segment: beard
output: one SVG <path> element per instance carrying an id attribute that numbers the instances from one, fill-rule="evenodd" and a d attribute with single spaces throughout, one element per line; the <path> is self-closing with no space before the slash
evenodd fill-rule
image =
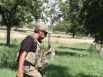
<path id="1" fill-rule="evenodd" d="M 40 43 L 42 43 L 42 39 L 44 38 L 39 38 L 38 41 Z"/>

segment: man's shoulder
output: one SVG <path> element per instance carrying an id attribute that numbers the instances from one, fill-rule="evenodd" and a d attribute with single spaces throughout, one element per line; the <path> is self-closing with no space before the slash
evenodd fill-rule
<path id="1" fill-rule="evenodd" d="M 32 35 L 28 35 L 28 37 L 27 35 L 25 39 L 29 39 L 33 40 L 34 39 L 30 36 Z"/>
<path id="2" fill-rule="evenodd" d="M 29 35 L 25 37 L 22 42 L 28 42 L 26 41 L 32 42 L 35 40 Z"/>

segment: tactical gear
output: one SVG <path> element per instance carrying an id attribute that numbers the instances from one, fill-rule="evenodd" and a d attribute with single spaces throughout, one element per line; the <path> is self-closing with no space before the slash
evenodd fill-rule
<path id="1" fill-rule="evenodd" d="M 22 77 L 42 77 L 41 73 L 40 72 L 42 69 L 46 67 L 48 63 L 46 62 L 44 53 L 41 49 L 41 45 L 36 38 L 33 37 L 33 35 L 30 35 L 31 38 L 33 38 L 32 41 L 33 43 L 34 41 L 33 45 L 35 43 L 36 46 L 35 47 L 30 50 L 32 51 L 28 51 L 26 56 L 25 59 L 24 66 L 23 64 L 24 76 Z M 15 60 L 18 62 L 19 57 L 21 53 L 19 51 L 18 53 Z"/>
<path id="2" fill-rule="evenodd" d="M 34 41 L 37 42 L 37 48 L 35 52 L 28 52 L 26 57 L 26 61 L 27 61 L 33 65 L 37 70 L 41 70 L 46 67 L 48 63 L 45 61 L 45 56 L 43 51 L 41 51 L 41 45 L 35 37 Z M 33 37 L 32 34 L 31 37 Z"/>

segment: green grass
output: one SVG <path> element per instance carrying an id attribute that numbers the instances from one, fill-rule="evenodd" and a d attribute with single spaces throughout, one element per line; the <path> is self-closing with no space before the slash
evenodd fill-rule
<path id="1" fill-rule="evenodd" d="M 49 63 L 48 67 L 43 70 L 45 74 L 44 73 L 44 77 L 103 77 L 103 62 L 101 57 L 100 56 L 98 51 L 93 47 L 92 48 L 90 44 L 64 44 L 56 42 L 54 42 L 53 44 L 52 42 L 52 47 L 55 48 L 56 53 L 55 60 L 50 60 L 50 56 L 47 57 L 47 59 Z M 15 71 L 11 70 L 15 68 L 14 66 L 16 66 L 12 59 L 16 53 L 19 48 L 20 41 L 19 43 L 17 39 L 17 42 L 14 43 L 9 47 L 5 46 L 3 40 L 1 45 L 0 48 L 0 53 L 3 52 L 6 52 L 1 54 L 0 55 L 0 63 L 2 65 L 0 65 L 2 68 L 0 70 L 0 77 L 15 77 L 16 71 L 14 70 Z M 6 53 L 10 54 L 5 56 L 7 57 L 3 60 L 1 60 L 2 57 L 3 59 L 3 56 L 2 55 Z M 44 48 L 45 46 L 47 50 L 47 44 L 45 41 L 45 45 Z M 5 61 L 3 62 L 1 62 L 1 61 Z M 16 45 L 14 44 L 16 43 Z M 7 68 L 6 66 L 7 64 Z"/>
<path id="2" fill-rule="evenodd" d="M 0 77 L 16 77 L 16 72 L 12 70 L 5 68 L 6 69 L 2 68 L 4 69 L 0 69 Z"/>

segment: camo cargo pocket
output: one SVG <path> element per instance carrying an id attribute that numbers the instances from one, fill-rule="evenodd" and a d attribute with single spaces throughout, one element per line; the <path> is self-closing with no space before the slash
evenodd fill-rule
<path id="1" fill-rule="evenodd" d="M 35 65 L 35 62 L 36 56 L 34 52 L 28 52 L 27 57 L 26 55 L 26 60 L 32 64 L 33 65 Z"/>
<path id="2" fill-rule="evenodd" d="M 24 75 L 28 75 L 27 76 L 28 77 L 42 77 L 42 76 L 38 70 L 34 67 L 30 65 L 31 66 L 24 66 Z M 24 76 L 24 77 L 25 77 L 25 76 Z"/>

